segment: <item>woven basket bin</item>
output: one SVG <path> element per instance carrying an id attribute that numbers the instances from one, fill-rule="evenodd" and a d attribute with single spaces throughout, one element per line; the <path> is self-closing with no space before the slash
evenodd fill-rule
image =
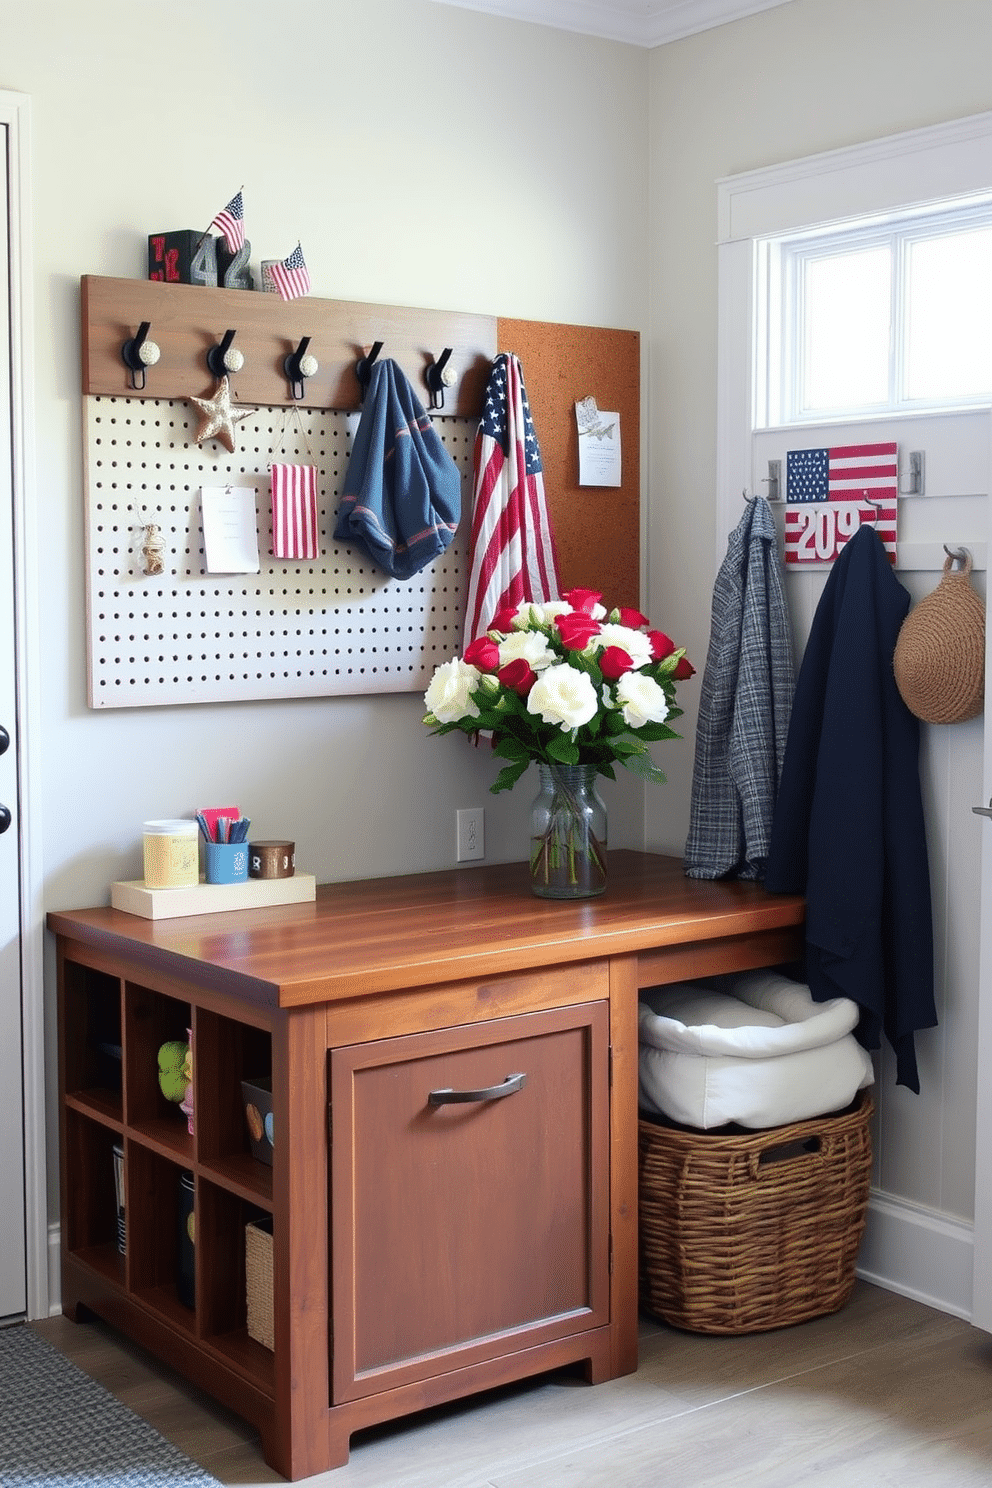
<path id="1" fill-rule="evenodd" d="M 639 1128 L 640 1301 L 642 1310 L 684 1330 L 715 1334 L 743 1334 L 788 1326 L 840 1309 L 851 1295 L 869 1195 L 871 1162 L 870 1121 L 874 1102 L 865 1090 L 846 1111 L 765 1130 L 728 1134 L 696 1131 L 641 1117 Z"/>
<path id="2" fill-rule="evenodd" d="M 246 1283 L 247 1329 L 249 1336 L 269 1350 L 274 1350 L 273 1248 L 272 1220 L 250 1222 L 245 1226 L 246 1248 Z"/>

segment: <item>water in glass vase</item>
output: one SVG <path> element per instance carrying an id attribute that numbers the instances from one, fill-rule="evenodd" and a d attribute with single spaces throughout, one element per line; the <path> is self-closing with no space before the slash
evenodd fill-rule
<path id="1" fill-rule="evenodd" d="M 595 766 L 539 763 L 540 790 L 531 807 L 530 873 L 532 890 L 537 896 L 558 899 L 585 898 L 602 894 L 606 887 L 607 811 L 596 787 L 597 773 Z"/>

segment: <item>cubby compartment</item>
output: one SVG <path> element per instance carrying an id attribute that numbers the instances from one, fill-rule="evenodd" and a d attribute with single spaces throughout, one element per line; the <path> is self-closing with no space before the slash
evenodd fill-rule
<path id="1" fill-rule="evenodd" d="M 95 1116 L 120 1123 L 123 1117 L 122 1079 L 121 986 L 119 978 L 66 959 L 63 980 L 64 1016 L 67 1035 L 63 1043 L 65 1093 L 77 1108 L 91 1111 Z"/>
<path id="2" fill-rule="evenodd" d="M 187 1167 L 193 1161 L 193 1140 L 189 1133 L 186 1113 L 163 1094 L 159 1084 L 159 1050 L 166 1042 L 188 1043 L 193 1018 L 189 1004 L 130 982 L 125 985 L 125 1007 L 124 1050 L 126 1103 L 125 1112 L 127 1125 L 140 1133 L 161 1151 Z"/>
<path id="3" fill-rule="evenodd" d="M 268 1208 L 272 1201 L 272 1169 L 252 1155 L 242 1090 L 242 1080 L 271 1079 L 272 1063 L 271 1037 L 268 1030 L 199 1009 L 195 1031 L 197 1082 L 196 1096 L 197 1150 L 200 1163 L 218 1181 L 237 1192 L 245 1200 Z"/>
<path id="4" fill-rule="evenodd" d="M 246 1228 L 250 1221 L 271 1220 L 271 1215 L 257 1205 L 209 1181 L 201 1179 L 198 1185 L 197 1206 L 198 1290 L 201 1332 L 204 1339 L 242 1370 L 247 1370 L 263 1389 L 274 1390 L 274 1357 L 272 1352 L 249 1335 L 247 1325 Z"/>
<path id="5" fill-rule="evenodd" d="M 191 1334 L 195 1332 L 196 1310 L 184 1301 L 181 1279 L 181 1230 L 194 1244 L 199 1215 L 195 1207 L 191 1235 L 183 1205 L 183 1174 L 191 1171 L 137 1142 L 127 1143 L 128 1238 L 130 1291 L 147 1306 L 161 1315 L 173 1326 Z"/>
<path id="6" fill-rule="evenodd" d="M 108 1126 L 93 1120 L 71 1109 L 65 1111 L 65 1159 L 73 1173 L 85 1175 L 85 1182 L 74 1184 L 69 1192 L 62 1241 L 68 1253 L 84 1261 L 102 1275 L 121 1285 L 125 1279 L 125 1258 L 118 1247 L 118 1211 L 115 1169 L 114 1148 L 122 1145 L 121 1135 Z"/>

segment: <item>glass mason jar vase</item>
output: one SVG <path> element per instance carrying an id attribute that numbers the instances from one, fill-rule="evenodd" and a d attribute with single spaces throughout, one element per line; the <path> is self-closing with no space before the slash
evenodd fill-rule
<path id="1" fill-rule="evenodd" d="M 607 832 L 607 811 L 597 791 L 597 771 L 594 765 L 539 764 L 540 790 L 531 807 L 530 875 L 533 893 L 541 897 L 563 899 L 593 897 L 604 892 L 606 885 Z"/>

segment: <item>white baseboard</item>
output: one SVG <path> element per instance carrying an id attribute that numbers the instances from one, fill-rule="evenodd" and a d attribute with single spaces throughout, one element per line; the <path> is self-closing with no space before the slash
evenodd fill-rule
<path id="1" fill-rule="evenodd" d="M 972 1319 L 973 1224 L 873 1190 L 857 1268 L 858 1275 L 868 1281 L 965 1320 Z"/>

